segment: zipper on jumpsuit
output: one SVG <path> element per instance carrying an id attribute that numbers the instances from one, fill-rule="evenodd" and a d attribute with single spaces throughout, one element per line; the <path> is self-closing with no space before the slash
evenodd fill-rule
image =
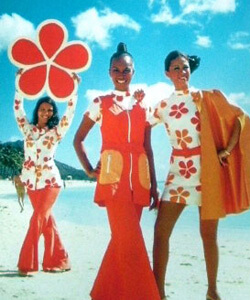
<path id="1" fill-rule="evenodd" d="M 131 192 L 133 191 L 132 180 L 132 174 L 133 158 L 131 151 L 130 153 L 130 167 L 129 180 L 130 184 Z M 130 117 L 129 110 L 127 110 L 128 122 L 128 143 L 132 142 L 131 141 L 131 121 Z"/>

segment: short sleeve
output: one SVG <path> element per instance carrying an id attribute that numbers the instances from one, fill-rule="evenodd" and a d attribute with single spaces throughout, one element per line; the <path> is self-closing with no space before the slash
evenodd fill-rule
<path id="1" fill-rule="evenodd" d="M 100 122 L 102 117 L 101 110 L 101 100 L 98 96 L 98 98 L 95 98 L 90 104 L 85 113 L 89 118 L 95 122 Z"/>
<path id="2" fill-rule="evenodd" d="M 151 126 L 157 125 L 158 124 L 164 122 L 164 113 L 166 106 L 167 108 L 167 104 L 166 100 L 163 100 L 159 102 L 152 111 L 149 116 L 148 121 Z"/>

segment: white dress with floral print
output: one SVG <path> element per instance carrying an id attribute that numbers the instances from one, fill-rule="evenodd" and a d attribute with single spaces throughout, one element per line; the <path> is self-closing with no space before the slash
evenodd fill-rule
<path id="1" fill-rule="evenodd" d="M 41 189 L 48 187 L 62 187 L 62 181 L 58 169 L 55 164 L 54 159 L 54 155 L 58 144 L 66 133 L 72 121 L 77 100 L 76 95 L 68 102 L 66 111 L 58 125 L 51 129 L 46 128 L 40 129 L 36 126 L 28 122 L 23 107 L 23 97 L 17 92 L 15 95 L 14 112 L 20 130 L 25 137 L 24 146 L 24 162 L 21 176 L 21 180 L 27 188 L 32 190 Z"/>
<path id="2" fill-rule="evenodd" d="M 162 122 L 166 127 L 170 140 L 171 146 L 175 149 L 181 151 L 192 148 L 200 147 L 200 122 L 199 113 L 192 97 L 191 93 L 184 94 L 183 92 L 175 91 L 169 98 L 161 101 L 156 108 L 151 123 L 152 125 Z M 174 156 L 172 153 L 171 157 L 169 173 L 167 178 L 162 196 L 162 201 L 169 201 L 179 203 L 188 204 L 201 205 L 201 194 L 200 171 L 200 154 L 196 154 L 188 157 L 182 156 Z"/>

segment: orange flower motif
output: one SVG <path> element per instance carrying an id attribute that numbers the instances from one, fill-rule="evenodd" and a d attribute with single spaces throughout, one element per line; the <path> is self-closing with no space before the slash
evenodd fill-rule
<path id="1" fill-rule="evenodd" d="M 165 108 L 167 105 L 166 101 L 162 100 L 160 104 L 160 106 L 161 108 Z"/>
<path id="2" fill-rule="evenodd" d="M 180 130 L 176 130 L 175 132 L 176 134 L 178 146 L 179 144 L 183 150 L 184 149 L 187 148 L 187 144 L 190 144 L 192 141 L 192 137 L 190 136 L 188 136 L 188 131 L 189 130 L 185 129 L 181 131 Z"/>
<path id="3" fill-rule="evenodd" d="M 177 190 L 172 189 L 169 191 L 171 196 L 170 199 L 171 202 L 186 204 L 186 200 L 190 195 L 191 194 L 187 191 L 185 191 L 183 187 L 178 187 Z"/>
<path id="4" fill-rule="evenodd" d="M 67 127 L 69 125 L 68 120 L 69 119 L 65 116 L 61 119 L 61 123 L 60 121 L 61 125 L 61 127 Z"/>
<path id="5" fill-rule="evenodd" d="M 26 144 L 27 148 L 29 148 L 33 147 L 34 143 L 34 142 L 31 136 L 29 134 L 26 140 Z"/>
<path id="6" fill-rule="evenodd" d="M 39 180 L 38 177 L 39 179 L 42 175 L 42 166 L 41 165 L 37 165 L 36 168 L 35 173 L 36 171 L 37 182 Z"/>
<path id="7" fill-rule="evenodd" d="M 47 137 L 49 136 L 45 137 L 45 139 L 43 143 L 44 146 L 47 146 L 48 149 L 51 149 L 52 145 L 54 145 L 54 138 L 52 137 Z"/>
<path id="8" fill-rule="evenodd" d="M 165 185 L 170 185 L 173 181 L 175 176 L 173 176 L 175 175 L 170 173 L 167 178 Z"/>
<path id="9" fill-rule="evenodd" d="M 25 119 L 23 118 L 19 118 L 17 117 L 18 126 L 22 128 L 24 127 L 25 123 Z"/>
<path id="10" fill-rule="evenodd" d="M 189 110 L 185 107 L 185 103 L 183 102 L 182 102 L 178 105 L 176 104 L 171 107 L 171 113 L 170 111 L 169 116 L 174 117 L 177 119 L 181 118 L 183 114 L 189 113 L 188 112 Z"/>

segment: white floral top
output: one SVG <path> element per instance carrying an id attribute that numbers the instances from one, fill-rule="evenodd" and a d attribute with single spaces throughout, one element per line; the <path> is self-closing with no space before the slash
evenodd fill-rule
<path id="1" fill-rule="evenodd" d="M 27 188 L 32 190 L 41 189 L 48 187 L 58 187 L 62 186 L 62 182 L 59 171 L 54 162 L 54 155 L 58 144 L 66 133 L 72 121 L 78 96 L 75 96 L 70 100 L 68 102 L 66 111 L 64 115 L 60 120 L 58 125 L 51 129 L 46 128 L 40 129 L 36 126 L 28 122 L 23 107 L 23 98 L 17 91 L 15 95 L 14 112 L 19 128 L 25 138 L 24 145 L 24 155 L 25 155 L 22 172 L 20 178 Z"/>

